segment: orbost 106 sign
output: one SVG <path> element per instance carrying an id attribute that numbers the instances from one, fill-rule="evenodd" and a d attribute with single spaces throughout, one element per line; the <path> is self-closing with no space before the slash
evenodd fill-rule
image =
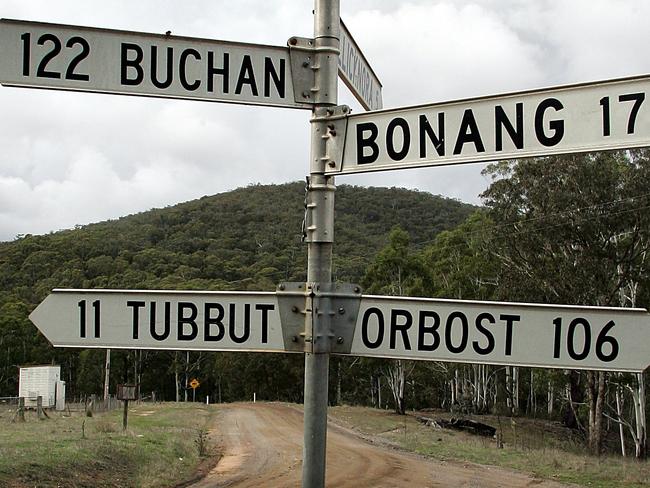
<path id="1" fill-rule="evenodd" d="M 363 296 L 357 320 L 350 354 L 361 356 L 541 367 L 626 371 L 643 371 L 650 363 L 650 315 L 643 309 L 591 307 L 415 298 Z"/>

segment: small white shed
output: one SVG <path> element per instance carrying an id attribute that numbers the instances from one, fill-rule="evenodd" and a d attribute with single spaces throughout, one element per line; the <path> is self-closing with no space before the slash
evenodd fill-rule
<path id="1" fill-rule="evenodd" d="M 30 407 L 36 407 L 37 403 L 37 397 L 41 395 L 43 402 L 43 408 L 49 408 L 57 406 L 57 390 L 63 390 L 64 395 L 64 383 L 60 379 L 60 366 L 48 366 L 33 366 L 20 368 L 19 385 L 19 397 L 25 397 L 25 406 Z"/>

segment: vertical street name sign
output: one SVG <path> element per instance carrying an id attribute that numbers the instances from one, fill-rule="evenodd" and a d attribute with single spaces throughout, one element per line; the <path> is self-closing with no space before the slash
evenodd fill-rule
<path id="1" fill-rule="evenodd" d="M 310 109 L 310 105 L 297 102 L 295 97 L 288 48 L 233 42 L 219 41 L 162 34 L 154 34 L 2 19 L 0 23 L 0 84 L 12 86 L 187 99 Z"/>
<path id="2" fill-rule="evenodd" d="M 610 308 L 472 301 L 395 297 L 363 296 L 355 328 L 350 355 L 376 357 L 558 368 L 641 372 L 650 365 L 650 315 L 643 309 Z"/>
<path id="3" fill-rule="evenodd" d="M 488 161 L 650 146 L 650 76 L 628 78 L 441 103 L 349 115 L 345 132 L 345 142 L 342 157 L 326 170 L 328 174 L 339 174 Z"/>
<path id="4" fill-rule="evenodd" d="M 284 352 L 285 348 L 280 321 L 277 298 L 274 293 L 254 292 L 133 291 L 112 290 L 55 290 L 31 313 L 30 319 L 53 345 L 59 347 L 157 349 L 187 350 Z"/>
<path id="5" fill-rule="evenodd" d="M 382 85 L 354 39 L 342 21 L 340 23 L 340 51 L 338 68 L 339 76 L 351 91 L 355 97 L 366 110 L 378 110 L 383 107 L 382 96 Z"/>

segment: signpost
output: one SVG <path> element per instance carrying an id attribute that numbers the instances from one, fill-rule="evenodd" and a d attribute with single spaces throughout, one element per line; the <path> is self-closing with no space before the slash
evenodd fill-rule
<path id="1" fill-rule="evenodd" d="M 288 48 L 175 36 L 171 34 L 154 34 L 2 19 L 0 23 L 0 81 L 2 85 L 104 93 L 174 98 L 311 109 L 302 93 L 295 93 Z"/>
<path id="2" fill-rule="evenodd" d="M 645 147 L 650 145 L 650 100 L 646 100 L 650 92 L 650 75 L 606 81 L 463 100 L 349 115 L 347 119 L 344 150 L 327 169 L 327 174 L 342 174 L 544 156 L 559 154 Z"/>
<path id="3" fill-rule="evenodd" d="M 192 401 L 195 402 L 195 398 L 196 390 L 200 385 L 200 382 L 195 378 L 194 378 L 190 381 L 189 385 L 191 389 L 192 387 Z"/>
<path id="4" fill-rule="evenodd" d="M 228 351 L 285 351 L 286 347 L 282 336 L 277 299 L 273 293 L 253 292 L 191 292 L 96 290 L 55 290 L 31 313 L 30 319 L 54 346 L 65 347 Z"/>
<path id="5" fill-rule="evenodd" d="M 640 372 L 649 364 L 650 317 L 644 310 L 366 296 L 354 285 L 332 284 L 335 175 L 340 174 L 650 146 L 650 112 L 646 99 L 650 84 L 647 76 L 379 111 L 382 106 L 381 84 L 339 17 L 339 0 L 314 0 L 314 39 L 290 38 L 288 48 L 181 37 L 10 20 L 0 20 L 0 81 L 3 85 L 159 97 L 311 109 L 311 163 L 307 186 L 305 228 L 308 252 L 307 283 L 279 285 L 277 293 L 95 290 L 54 290 L 29 316 L 52 344 L 61 347 L 278 352 L 305 353 L 303 487 L 324 487 L 325 479 L 329 357 L 331 353 L 375 357 L 600 370 Z M 337 72 L 365 108 L 376 111 L 350 116 L 348 106 L 337 107 Z M 195 379 L 190 384 L 194 391 L 200 383 Z"/>
<path id="6" fill-rule="evenodd" d="M 340 22 L 340 52 L 338 60 L 339 75 L 346 85 L 352 92 L 355 97 L 366 110 L 378 110 L 383 107 L 382 94 L 382 85 L 342 20 Z"/>
<path id="7" fill-rule="evenodd" d="M 123 410 L 123 430 L 126 430 L 128 425 L 128 402 L 131 400 L 138 400 L 138 385 L 117 384 L 117 399 L 124 401 Z"/>
<path id="8" fill-rule="evenodd" d="M 639 372 L 650 366 L 650 315 L 643 309 L 635 309 L 452 300 L 396 297 L 363 296 L 355 328 L 350 354 L 356 356 L 510 365 L 533 367 Z"/>

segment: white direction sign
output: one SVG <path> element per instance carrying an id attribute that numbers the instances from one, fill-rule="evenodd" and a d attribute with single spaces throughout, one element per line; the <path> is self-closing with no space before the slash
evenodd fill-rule
<path id="1" fill-rule="evenodd" d="M 606 308 L 429 299 L 369 296 L 362 296 L 350 354 L 361 356 L 541 367 L 625 371 L 643 371 L 650 363 L 650 316 L 644 309 Z"/>
<path id="2" fill-rule="evenodd" d="M 378 110 L 383 107 L 382 96 L 382 85 L 360 49 L 341 19 L 340 26 L 340 50 L 338 71 L 341 78 L 357 99 L 366 110 Z"/>
<path id="3" fill-rule="evenodd" d="M 326 170 L 328 174 L 354 173 L 405 168 L 489 161 L 650 146 L 650 100 L 647 100 L 650 89 L 650 76 L 636 77 L 441 103 L 358 114 L 348 116 L 342 160 Z"/>
<path id="4" fill-rule="evenodd" d="M 285 351 L 277 300 L 275 293 L 253 292 L 133 291 L 110 290 L 55 290 L 31 313 L 30 319 L 54 346 L 68 347 L 231 351 Z"/>
<path id="5" fill-rule="evenodd" d="M 0 24 L 0 81 L 2 85 L 162 97 L 301 108 L 312 107 L 295 102 L 288 48 L 201 39 L 162 34 L 152 34 L 1 19 Z"/>

